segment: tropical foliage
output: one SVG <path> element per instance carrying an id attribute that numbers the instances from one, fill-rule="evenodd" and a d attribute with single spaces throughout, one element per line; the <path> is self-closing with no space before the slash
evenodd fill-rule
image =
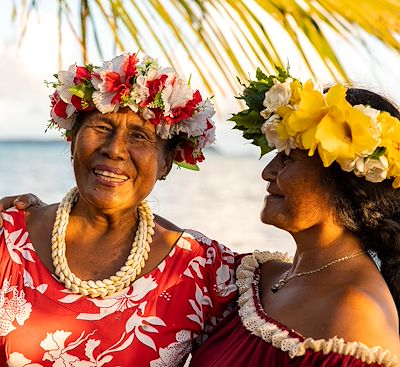
<path id="1" fill-rule="evenodd" d="M 371 35 L 395 50 L 400 52 L 400 0 L 226 0 L 79 0 L 73 1 L 57 0 L 59 24 L 67 22 L 81 47 L 84 61 L 88 56 L 88 41 L 93 38 L 101 55 L 104 42 L 104 29 L 111 34 L 117 51 L 126 49 L 133 50 L 140 48 L 145 51 L 156 45 L 172 65 L 179 69 L 183 68 L 182 60 L 190 60 L 208 89 L 229 92 L 235 83 L 234 76 L 246 77 L 246 71 L 258 65 L 267 71 L 273 71 L 273 65 L 286 66 L 288 46 L 296 49 L 312 73 L 313 67 L 312 60 L 316 54 L 333 76 L 347 76 L 330 40 L 330 34 L 337 33 L 347 40 L 357 38 L 363 43 L 366 36 Z M 40 12 L 46 1 L 36 0 L 14 0 L 13 18 L 24 19 L 24 34 L 31 14 L 35 10 Z"/>

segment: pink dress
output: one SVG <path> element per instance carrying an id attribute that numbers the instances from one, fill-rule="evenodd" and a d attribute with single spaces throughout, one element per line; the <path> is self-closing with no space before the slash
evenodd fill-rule
<path id="1" fill-rule="evenodd" d="M 240 295 L 238 301 L 238 305 L 215 329 L 212 335 L 194 353 L 190 367 L 241 367 L 245 366 L 288 367 L 388 367 L 399 366 L 396 358 L 391 352 L 378 347 L 370 348 L 359 342 L 347 342 L 337 337 L 327 340 L 316 340 L 305 337 L 268 316 L 262 307 L 259 296 L 260 264 L 270 260 L 290 261 L 285 255 L 278 253 L 256 252 L 243 258 L 237 270 L 237 283 Z"/>
<path id="2" fill-rule="evenodd" d="M 27 231 L 24 213 L 13 208 L 3 213 L 4 226 L 0 233 L 0 367 L 19 367 L 76 367 L 105 366 L 109 367 L 150 366 L 181 366 L 190 352 L 193 344 L 209 332 L 223 316 L 228 306 L 237 294 L 234 279 L 234 254 L 227 248 L 197 232 L 186 230 L 167 257 L 148 274 L 138 279 L 127 289 L 110 297 L 93 299 L 72 293 L 50 273 L 40 260 L 32 245 Z"/>

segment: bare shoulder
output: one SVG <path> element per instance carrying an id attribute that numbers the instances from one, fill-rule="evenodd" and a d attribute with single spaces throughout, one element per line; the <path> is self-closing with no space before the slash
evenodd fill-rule
<path id="1" fill-rule="evenodd" d="M 396 306 L 387 288 L 374 293 L 374 287 L 366 289 L 352 286 L 347 286 L 333 293 L 330 302 L 331 305 L 327 319 L 326 328 L 327 335 L 336 335 L 350 342 L 354 341 L 361 342 L 371 347 L 376 346 L 380 346 L 391 351 L 400 356 L 399 325 Z"/>
<path id="2" fill-rule="evenodd" d="M 156 243 L 159 241 L 164 244 L 166 244 L 170 247 L 174 246 L 177 242 L 183 233 L 183 229 L 182 229 L 166 219 L 155 214 L 155 220 L 156 226 L 155 231 L 155 235 L 154 239 Z"/>
<path id="3" fill-rule="evenodd" d="M 157 215 L 155 215 L 155 220 L 158 225 L 166 230 L 177 232 L 181 232 L 184 230 L 182 229 L 173 223 L 162 217 Z"/>

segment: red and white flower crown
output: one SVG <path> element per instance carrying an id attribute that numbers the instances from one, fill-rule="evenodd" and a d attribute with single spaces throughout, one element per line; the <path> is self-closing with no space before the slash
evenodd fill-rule
<path id="1" fill-rule="evenodd" d="M 147 56 L 140 60 L 135 53 L 125 53 L 105 62 L 101 68 L 91 65 L 79 66 L 71 65 L 67 71 L 60 71 L 56 76 L 58 82 L 50 83 L 56 90 L 51 96 L 51 118 L 49 126 L 65 130 L 64 135 L 69 140 L 71 136 L 71 131 L 78 114 L 96 109 L 103 113 L 117 112 L 119 108 L 127 107 L 155 125 L 157 135 L 164 139 L 170 139 L 178 134 L 183 140 L 178 146 L 175 158 L 175 163 L 186 168 L 198 169 L 196 163 L 204 160 L 202 149 L 215 141 L 215 124 L 211 118 L 215 112 L 210 100 L 203 100 L 198 90 L 193 91 L 187 82 L 180 77 L 172 68 L 161 68 L 157 60 Z"/>

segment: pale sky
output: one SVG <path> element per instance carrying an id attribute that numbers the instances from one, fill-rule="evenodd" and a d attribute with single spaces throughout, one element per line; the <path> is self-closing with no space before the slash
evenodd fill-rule
<path id="1" fill-rule="evenodd" d="M 20 30 L 19 22 L 11 23 L 11 0 L 4 0 L 0 5 L 2 20 L 0 24 L 0 68 L 1 72 L 0 103 L 0 139 L 50 139 L 60 137 L 58 132 L 44 132 L 49 115 L 49 101 L 48 96 L 52 92 L 44 85 L 43 80 L 52 80 L 52 74 L 57 73 L 57 43 L 56 21 L 53 1 L 42 2 L 40 18 L 33 14 L 26 35 L 19 49 L 16 44 Z M 400 74 L 399 70 L 400 55 L 371 39 L 366 40 L 372 53 L 368 54 L 358 43 L 349 44 L 330 32 L 332 39 L 350 77 L 357 85 L 369 87 L 374 91 L 381 92 L 400 105 Z M 237 112 L 238 106 L 233 97 L 222 97 L 217 95 L 217 126 L 219 130 L 217 147 L 230 151 L 234 145 L 238 151 L 250 149 L 240 139 L 240 133 L 230 131 L 231 125 L 224 121 L 232 113 Z M 79 47 L 66 28 L 63 34 L 63 70 L 76 61 L 81 62 Z M 310 76 L 287 42 L 281 53 L 282 57 L 290 60 L 292 75 L 304 81 Z M 201 90 L 206 90 L 200 84 L 194 70 L 189 63 L 182 63 L 188 68 L 186 78 L 191 74 L 192 86 Z M 334 82 L 326 71 L 318 63 L 316 69 L 322 83 Z M 156 49 L 152 55 L 159 58 L 161 63 L 166 64 Z M 114 55 L 110 46 L 105 57 L 110 58 Z M 97 54 L 92 52 L 97 58 L 92 62 L 100 64 Z M 106 44 L 111 44 L 110 39 L 101 39 Z M 71 0 L 71 9 L 74 9 L 75 0 Z M 253 76 L 254 68 L 249 69 L 249 74 Z M 282 43 L 286 42 L 284 37 Z"/>

